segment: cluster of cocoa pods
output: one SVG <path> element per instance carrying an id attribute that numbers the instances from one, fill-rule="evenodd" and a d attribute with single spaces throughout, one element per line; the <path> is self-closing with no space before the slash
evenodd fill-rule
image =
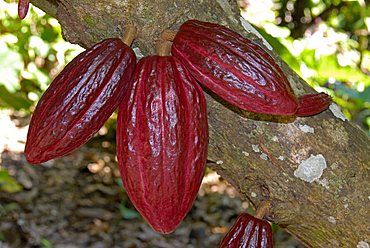
<path id="1" fill-rule="evenodd" d="M 331 100 L 328 95 L 321 93 L 296 97 L 285 75 L 270 55 L 254 42 L 221 25 L 192 20 L 185 22 L 171 41 L 164 41 L 158 50 L 158 55 L 145 57 L 136 64 L 136 56 L 130 47 L 137 31 L 133 26 L 127 27 L 123 40 L 117 38 L 105 39 L 79 55 L 55 78 L 38 103 L 32 117 L 28 133 L 25 151 L 26 158 L 30 163 L 37 164 L 68 154 L 86 142 L 99 130 L 118 106 L 117 135 L 117 151 L 119 168 L 124 186 L 133 204 L 153 229 L 161 233 L 170 233 L 179 225 L 190 209 L 197 195 L 205 168 L 208 139 L 208 130 L 206 100 L 199 83 L 212 91 L 228 102 L 241 109 L 258 113 L 277 115 L 306 116 L 319 113 L 327 108 Z M 270 247 L 271 241 L 256 236 L 260 244 L 240 247 Z M 24 11 L 29 1 L 19 1 L 20 17 L 25 16 Z M 221 247 L 238 247 L 224 240 Z M 237 220 L 246 228 L 245 216 Z M 269 229 L 260 229 L 271 236 Z"/>

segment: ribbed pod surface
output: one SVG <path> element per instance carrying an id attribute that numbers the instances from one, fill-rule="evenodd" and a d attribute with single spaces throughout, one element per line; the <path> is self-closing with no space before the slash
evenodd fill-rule
<path id="1" fill-rule="evenodd" d="M 53 81 L 41 98 L 32 116 L 28 133 L 25 153 L 27 160 L 31 163 L 40 163 L 66 154 L 74 150 L 83 144 L 97 132 L 117 107 L 125 94 L 130 89 L 130 82 L 136 62 L 136 57 L 132 50 L 119 39 L 114 38 L 102 41 L 79 55 L 70 63 L 63 70 Z"/>
<path id="2" fill-rule="evenodd" d="M 273 248 L 272 231 L 270 224 L 266 221 L 257 218 L 249 214 L 243 213 L 238 217 L 233 226 L 221 242 L 219 247 L 222 248 Z"/>
<path id="3" fill-rule="evenodd" d="M 178 226 L 190 209 L 196 197 L 204 173 L 208 140 L 208 129 L 205 97 L 202 90 L 178 60 L 170 56 L 151 56 L 140 60 L 135 70 L 133 84 L 133 89 L 130 96 L 125 97 L 119 108 L 117 128 L 117 149 L 119 166 L 124 186 L 131 200 L 139 212 L 156 231 L 163 233 L 170 233 Z"/>
<path id="4" fill-rule="evenodd" d="M 181 26 L 173 41 L 172 54 L 180 60 L 189 70 L 194 77 L 202 84 L 231 104 L 245 110 L 258 113 L 280 115 L 295 115 L 300 103 L 293 91 L 286 77 L 280 68 L 274 61 L 272 57 L 257 44 L 251 40 L 247 39 L 227 28 L 221 25 L 193 20 L 189 20 Z M 316 102 L 311 102 L 314 106 L 310 114 L 316 114 L 326 109 L 330 102 L 330 97 L 326 95 L 325 103 L 320 99 Z"/>

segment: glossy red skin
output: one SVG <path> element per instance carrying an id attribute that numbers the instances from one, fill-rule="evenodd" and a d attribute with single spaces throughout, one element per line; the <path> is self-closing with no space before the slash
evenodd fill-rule
<path id="1" fill-rule="evenodd" d="M 131 48 L 126 45 L 118 38 L 104 40 L 80 54 L 68 64 L 60 74 L 56 77 L 40 99 L 32 116 L 26 142 L 25 152 L 26 158 L 30 163 L 37 164 L 69 153 L 88 141 L 103 125 L 118 106 L 123 98 L 124 94 L 128 92 L 136 61 L 135 55 Z"/>
<path id="2" fill-rule="evenodd" d="M 193 20 L 189 20 L 182 25 L 175 37 L 172 47 L 172 54 L 180 60 L 189 70 L 194 77 L 202 84 L 221 97 L 228 102 L 244 110 L 259 113 L 277 115 L 295 115 L 299 107 L 299 102 L 292 89 L 285 75 L 269 54 L 262 49 L 259 45 L 248 39 L 244 38 L 240 35 L 221 25 Z M 316 103 L 315 113 L 318 113 L 325 109 L 326 103 L 322 107 L 320 101 Z"/>
<path id="3" fill-rule="evenodd" d="M 156 232 L 169 233 L 175 230 L 191 208 L 196 197 L 204 174 L 208 141 L 208 130 L 206 104 L 204 93 L 200 87 L 180 62 L 173 57 L 152 56 L 141 59 L 136 67 L 133 82 L 133 89 L 130 96 L 125 97 L 119 108 L 117 126 L 117 146 L 118 162 L 122 180 L 129 197 L 136 208 Z"/>
<path id="4" fill-rule="evenodd" d="M 18 16 L 21 18 L 19 19 L 24 19 L 27 14 L 29 7 L 29 0 L 19 0 L 18 5 Z"/>
<path id="5" fill-rule="evenodd" d="M 331 97 L 328 95 L 324 93 L 320 93 L 316 94 L 310 94 L 299 97 L 299 107 L 297 110 L 296 115 L 299 116 L 307 116 L 314 115 L 328 108 L 331 102 Z"/>
<path id="6" fill-rule="evenodd" d="M 238 217 L 233 226 L 223 239 L 220 244 L 219 248 L 272 248 L 273 246 L 272 232 L 271 225 L 266 221 L 257 218 L 249 214 L 243 213 Z"/>

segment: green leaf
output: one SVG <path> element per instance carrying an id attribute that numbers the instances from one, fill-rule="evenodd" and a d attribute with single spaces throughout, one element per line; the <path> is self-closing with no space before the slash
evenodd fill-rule
<path id="1" fill-rule="evenodd" d="M 46 239 L 42 239 L 41 242 L 43 248 L 52 248 L 53 247 L 52 243 L 48 240 Z"/>
<path id="2" fill-rule="evenodd" d="M 54 28 L 50 25 L 45 25 L 45 28 L 41 34 L 41 38 L 45 41 L 49 43 L 55 42 L 59 37 L 59 30 L 55 28 Z"/>
<path id="3" fill-rule="evenodd" d="M 29 100 L 19 92 L 13 93 L 9 92 L 5 86 L 1 85 L 1 82 L 0 84 L 0 106 L 5 107 L 10 107 L 16 110 L 24 109 L 28 110 L 32 104 L 33 103 Z"/>
<path id="4" fill-rule="evenodd" d="M 8 172 L 4 170 L 0 170 L 0 191 L 11 193 L 15 193 L 20 191 L 22 190 L 22 186 L 14 179 L 10 176 Z"/>
<path id="5" fill-rule="evenodd" d="M 9 91 L 14 92 L 19 88 L 19 75 L 24 65 L 22 58 L 20 54 L 11 50 L 2 49 L 0 52 L 0 73 L 2 82 L 1 82 Z M 0 43 L 0 47 L 2 47 L 1 45 Z"/>
<path id="6" fill-rule="evenodd" d="M 306 49 L 305 50 L 304 49 L 300 55 L 300 58 L 308 67 L 315 68 L 317 67 L 317 61 L 315 59 L 315 50 L 311 49 L 310 50 Z"/>
<path id="7" fill-rule="evenodd" d="M 28 79 L 30 79 L 38 84 L 42 90 L 45 90 L 49 84 L 50 83 L 50 79 L 48 75 L 33 62 L 29 62 L 27 66 L 27 72 L 31 73 Z"/>
<path id="8" fill-rule="evenodd" d="M 300 64 L 297 59 L 290 52 L 278 39 L 274 37 L 269 34 L 264 30 L 255 26 L 253 26 L 266 40 L 273 48 L 279 55 L 294 71 L 299 72 L 299 68 Z"/>
<path id="9" fill-rule="evenodd" d="M 364 91 L 359 94 L 360 98 L 365 102 L 370 103 L 370 87 L 366 87 Z"/>
<path id="10" fill-rule="evenodd" d="M 118 206 L 118 207 L 123 218 L 126 219 L 130 220 L 131 219 L 136 219 L 140 217 L 140 215 L 137 211 L 130 209 L 126 207 L 125 207 L 123 203 L 120 203 Z"/>
<path id="11" fill-rule="evenodd" d="M 50 48 L 50 44 L 44 41 L 44 40 L 37 36 L 34 35 L 30 37 L 29 44 L 29 49 L 33 49 L 36 53 L 38 55 L 42 57 L 47 57 Z"/>
<path id="12" fill-rule="evenodd" d="M 328 56 L 321 56 L 320 60 L 317 63 L 317 74 L 321 77 L 329 78 L 330 77 L 334 77 L 336 80 L 344 82 L 349 82 L 347 81 L 355 82 L 362 81 L 369 84 L 370 78 L 357 68 L 353 68 L 349 66 L 342 67 L 338 64 L 337 60 L 336 55 L 330 55 Z"/>

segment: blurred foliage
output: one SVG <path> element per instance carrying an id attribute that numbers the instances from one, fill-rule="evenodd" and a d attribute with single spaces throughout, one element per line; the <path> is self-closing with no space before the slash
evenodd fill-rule
<path id="1" fill-rule="evenodd" d="M 369 132 L 370 122 L 370 35 L 370 4 L 362 0 L 345 1 L 337 0 L 265 0 L 257 1 L 239 0 L 243 17 L 255 26 L 283 59 L 288 64 L 314 88 L 318 91 L 328 93 L 333 97 L 334 101 L 340 105 L 347 118 L 356 122 Z"/>
<path id="2" fill-rule="evenodd" d="M 18 192 L 22 190 L 22 186 L 13 178 L 9 175 L 8 171 L 4 170 L 0 170 L 0 192 L 14 193 Z"/>
<path id="3" fill-rule="evenodd" d="M 369 50 L 370 10 L 370 5 L 363 0 L 262 0 L 258 1 L 244 0 L 237 0 L 243 7 L 242 15 L 257 28 L 287 63 L 313 87 L 318 91 L 324 91 L 330 94 L 333 98 L 342 108 L 345 115 L 351 120 L 355 121 L 368 131 L 370 124 L 370 54 Z M 25 20 L 21 21 L 17 15 L 17 3 L 13 0 L 4 1 L 0 0 L 0 76 L 0 107 L 31 111 L 43 92 L 51 81 L 69 61 L 82 51 L 80 47 L 64 42 L 61 36 L 61 29 L 57 21 L 31 5 L 30 10 Z"/>
<path id="4" fill-rule="evenodd" d="M 83 50 L 78 46 L 67 43 L 62 39 L 60 26 L 57 21 L 31 5 L 30 10 L 26 18 L 22 21 L 18 18 L 17 9 L 17 2 L 0 0 L 0 102 L 0 107 L 11 108 L 18 110 L 30 111 L 47 87 L 50 82 L 65 65 L 79 53 Z"/>
<path id="5" fill-rule="evenodd" d="M 46 239 L 42 239 L 41 242 L 42 248 L 53 248 L 53 247 L 52 243 L 48 240 Z"/>

